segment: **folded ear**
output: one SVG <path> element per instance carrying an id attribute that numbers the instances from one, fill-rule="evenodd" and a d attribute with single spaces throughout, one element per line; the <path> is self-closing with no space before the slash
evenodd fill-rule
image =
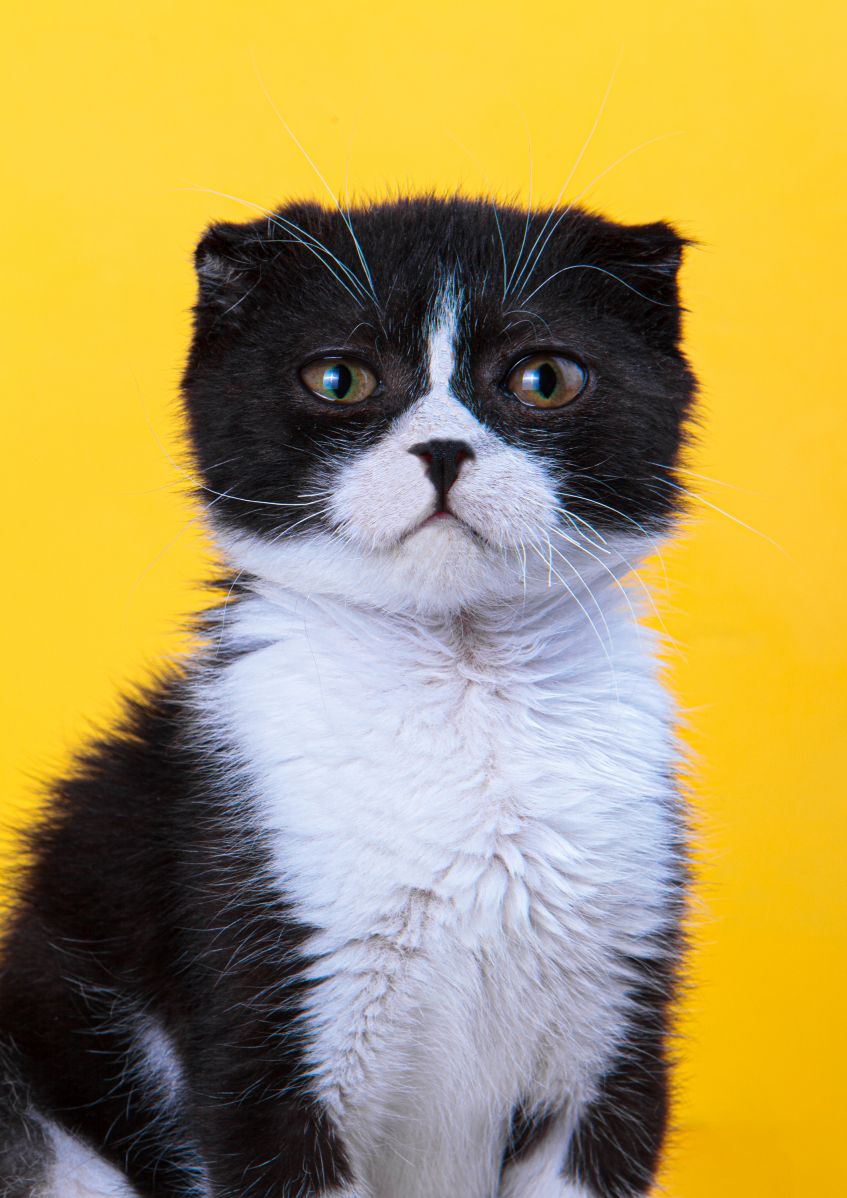
<path id="1" fill-rule="evenodd" d="M 686 245 L 694 244 L 679 234 L 670 224 L 663 222 L 630 226 L 604 221 L 599 229 L 600 236 L 594 240 L 591 259 L 597 269 L 604 272 L 612 286 L 609 296 L 620 310 L 625 311 L 646 337 L 664 351 L 677 348 L 681 331 L 681 308 L 678 287 L 678 274 Z"/>
<path id="2" fill-rule="evenodd" d="M 211 225 L 197 245 L 194 258 L 199 284 L 198 309 L 211 308 L 223 313 L 234 310 L 245 299 L 260 280 L 263 264 L 267 262 L 266 222 L 258 221 L 246 224 L 218 223 Z"/>
<path id="3" fill-rule="evenodd" d="M 666 303 L 677 303 L 677 277 L 685 246 L 693 244 L 683 237 L 667 222 L 655 222 L 649 224 L 629 226 L 613 225 L 607 249 L 613 262 L 626 272 L 626 280 L 633 286 L 643 290 L 652 299 Z"/>

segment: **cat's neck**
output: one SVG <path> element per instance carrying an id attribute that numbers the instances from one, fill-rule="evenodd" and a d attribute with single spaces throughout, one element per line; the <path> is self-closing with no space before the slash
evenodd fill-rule
<path id="1" fill-rule="evenodd" d="M 439 613 L 394 611 L 326 593 L 311 593 L 256 578 L 249 579 L 238 598 L 219 610 L 210 638 L 239 652 L 303 636 L 317 645 L 326 641 L 369 646 L 374 654 L 397 657 L 398 661 L 432 656 L 453 658 L 458 665 L 493 668 L 541 659 L 567 662 L 569 671 L 579 664 L 607 669 L 611 663 L 634 657 L 651 657 L 655 646 L 651 632 L 642 625 L 637 595 L 616 576 L 609 574 L 565 589 L 554 581 L 548 586 L 537 583 L 512 600 Z"/>

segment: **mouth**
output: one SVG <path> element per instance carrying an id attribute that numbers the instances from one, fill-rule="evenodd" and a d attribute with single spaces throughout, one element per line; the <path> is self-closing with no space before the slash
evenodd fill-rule
<path id="1" fill-rule="evenodd" d="M 486 549 L 492 548 L 491 543 L 469 523 L 450 510 L 440 510 L 432 513 L 421 521 L 406 533 L 401 540 L 405 541 L 427 528 L 434 527 L 440 527 L 446 533 L 454 529 L 463 533 L 480 547 Z"/>
<path id="2" fill-rule="evenodd" d="M 481 546 L 488 547 L 489 544 L 483 536 L 464 520 L 451 511 L 439 510 L 431 513 L 399 536 L 394 545 L 394 549 L 405 544 L 417 534 L 430 527 L 441 527 L 446 533 L 454 528 L 461 531 L 474 541 Z"/>

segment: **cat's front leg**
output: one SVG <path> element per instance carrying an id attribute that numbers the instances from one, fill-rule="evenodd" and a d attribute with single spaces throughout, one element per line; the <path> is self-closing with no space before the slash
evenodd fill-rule
<path id="1" fill-rule="evenodd" d="M 653 1185 L 666 1130 L 668 1107 L 668 1084 L 663 1033 L 653 1011 L 653 1020 L 645 1020 L 638 1030 L 644 1039 L 634 1038 L 620 1053 L 617 1061 L 602 1080 L 597 1097 L 574 1116 L 562 1114 L 545 1120 L 524 1150 L 505 1162 L 498 1198 L 646 1198 Z"/>
<path id="2" fill-rule="evenodd" d="M 203 1158 L 214 1195 L 295 1195 L 299 1198 L 371 1198 L 358 1185 L 353 1175 L 344 1146 L 326 1110 L 305 1095 L 284 1094 L 282 1086 L 268 1075 L 250 1085 L 243 1100 L 207 1108 L 201 1118 L 204 1127 Z"/>
<path id="3" fill-rule="evenodd" d="M 498 1198 L 599 1198 L 596 1192 L 587 1188 L 581 1184 L 567 1179 L 563 1174 L 564 1152 L 553 1152 L 548 1148 L 521 1162 L 510 1165 L 504 1171 Z"/>
<path id="4" fill-rule="evenodd" d="M 584 1191 L 566 1181 L 563 1175 L 572 1128 L 564 1114 L 546 1120 L 532 1131 L 529 1143 L 510 1155 L 503 1169 L 498 1198 L 591 1198 Z"/>
<path id="5" fill-rule="evenodd" d="M 656 1147 L 647 1141 L 624 1156 L 613 1138 L 618 1134 L 620 1113 L 593 1106 L 586 1109 L 575 1131 L 572 1118 L 561 1116 L 546 1122 L 544 1133 L 536 1137 L 530 1147 L 504 1165 L 497 1198 L 645 1198 L 651 1188 Z"/>
<path id="6" fill-rule="evenodd" d="M 640 1111 L 603 1104 L 592 1104 L 583 1115 L 574 1133 L 567 1126 L 564 1117 L 555 1121 L 543 1137 L 524 1155 L 506 1164 L 503 1170 L 498 1198 L 645 1198 L 651 1192 L 664 1129 L 658 1129 L 648 1113 L 644 1120 Z"/>

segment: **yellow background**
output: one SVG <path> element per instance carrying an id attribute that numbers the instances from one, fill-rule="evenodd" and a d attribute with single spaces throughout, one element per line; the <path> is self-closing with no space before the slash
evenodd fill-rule
<path id="1" fill-rule="evenodd" d="M 844 17 L 839 4 L 757 0 L 492 3 L 355 4 L 324 0 L 289 3 L 87 3 L 15 4 L 3 18 L 2 120 L 11 139 L 2 188 L 3 458 L 4 728 L 8 743 L 4 823 L 24 823 L 36 804 L 34 778 L 55 767 L 89 725 L 113 713 L 119 687 L 180 646 L 179 617 L 200 603 L 206 553 L 171 456 L 179 456 L 175 399 L 193 292 L 189 254 L 206 221 L 252 215 L 248 209 L 197 188 L 229 193 L 266 206 L 293 195 L 323 196 L 321 185 L 274 114 L 256 73 L 335 188 L 375 196 L 397 188 L 488 189 L 526 200 L 531 146 L 535 199 L 554 201 L 591 127 L 617 63 L 609 101 L 568 191 L 623 220 L 672 219 L 702 243 L 684 269 L 689 349 L 703 382 L 702 435 L 692 468 L 730 486 L 690 478 L 693 490 L 778 542 L 782 549 L 699 502 L 685 538 L 665 556 L 671 585 L 661 604 L 679 648 L 669 656 L 670 679 L 686 710 L 696 778 L 701 863 L 692 990 L 685 1005 L 677 1142 L 665 1174 L 668 1191 L 679 1198 L 845 1194 L 844 809 L 844 335 Z"/>

